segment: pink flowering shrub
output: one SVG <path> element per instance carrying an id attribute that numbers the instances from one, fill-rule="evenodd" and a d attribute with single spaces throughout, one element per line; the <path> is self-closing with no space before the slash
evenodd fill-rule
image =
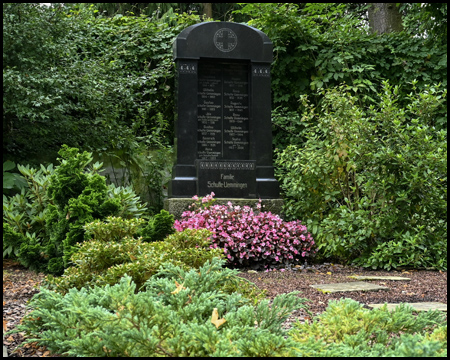
<path id="1" fill-rule="evenodd" d="M 256 268 L 266 268 L 278 265 L 295 265 L 316 253 L 315 244 L 310 233 L 307 232 L 307 228 L 298 221 L 285 222 L 277 215 L 267 212 L 256 213 L 248 206 L 235 206 L 230 202 L 226 205 L 214 205 L 213 193 L 203 198 L 193 197 L 196 202 L 190 206 L 190 211 L 183 212 L 181 221 L 176 220 L 174 226 L 177 231 L 182 231 L 187 228 L 197 229 L 206 228 L 212 232 L 212 243 L 211 248 L 223 248 L 229 264 L 239 266 L 252 266 Z M 256 208 L 261 209 L 261 200 Z"/>

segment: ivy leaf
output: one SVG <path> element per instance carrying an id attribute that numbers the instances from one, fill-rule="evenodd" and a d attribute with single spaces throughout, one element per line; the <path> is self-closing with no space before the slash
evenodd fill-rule
<path id="1" fill-rule="evenodd" d="M 216 327 L 218 329 L 221 325 L 225 323 L 226 321 L 224 318 L 220 319 L 219 320 L 218 310 L 219 309 L 215 308 L 213 310 L 211 321 Z"/>

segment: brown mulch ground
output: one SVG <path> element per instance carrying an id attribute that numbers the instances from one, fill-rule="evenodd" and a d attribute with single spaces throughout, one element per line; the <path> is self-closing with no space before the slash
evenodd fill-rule
<path id="1" fill-rule="evenodd" d="M 433 302 L 439 302 L 447 304 L 447 272 L 422 270 L 394 271 L 373 271 L 357 267 L 327 264 L 323 264 L 303 268 L 296 271 L 282 271 L 250 273 L 243 272 L 239 275 L 255 283 L 260 289 L 267 289 L 267 294 L 270 299 L 279 294 L 295 291 L 300 291 L 299 297 L 311 300 L 308 304 L 310 312 L 315 316 L 325 311 L 329 301 L 344 298 L 351 298 L 365 305 L 369 309 L 368 304 L 398 303 Z M 357 291 L 343 293 L 325 294 L 309 286 L 312 285 L 361 281 L 348 278 L 353 275 L 368 276 L 399 276 L 412 279 L 408 281 L 370 280 L 370 283 L 388 287 L 390 291 L 371 291 L 367 292 Z M 310 320 L 310 316 L 303 310 L 296 310 L 283 326 L 289 329 L 292 322 Z"/>
<path id="2" fill-rule="evenodd" d="M 244 271 L 239 274 L 254 283 L 262 289 L 267 289 L 267 296 L 272 299 L 278 294 L 286 293 L 297 290 L 301 292 L 298 296 L 311 300 L 308 304 L 313 316 L 322 313 L 326 308 L 329 300 L 345 297 L 351 298 L 365 305 L 372 303 L 429 302 L 438 302 L 447 303 L 447 272 L 421 270 L 397 271 L 371 271 L 359 268 L 337 265 L 325 264 L 306 267 L 302 269 L 254 273 Z M 7 260 L 3 260 L 3 327 L 5 331 L 15 328 L 26 312 L 26 303 L 38 291 L 36 287 L 45 276 L 26 269 L 14 262 Z M 409 277 L 411 281 L 406 282 L 379 280 L 371 282 L 391 288 L 389 291 L 341 293 L 333 294 L 325 294 L 308 286 L 314 284 L 348 282 L 357 281 L 347 277 L 352 275 L 389 276 L 400 276 Z M 3 343 L 7 348 L 9 357 L 50 357 L 59 355 L 53 355 L 44 348 L 40 348 L 33 344 L 29 344 L 13 353 L 13 349 L 24 341 L 22 334 L 18 333 L 3 339 Z M 289 328 L 292 322 L 297 320 L 304 321 L 310 317 L 304 310 L 297 310 L 284 324 L 285 328 Z"/>

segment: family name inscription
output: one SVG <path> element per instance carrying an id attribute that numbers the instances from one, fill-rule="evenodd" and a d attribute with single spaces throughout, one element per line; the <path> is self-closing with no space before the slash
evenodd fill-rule
<path id="1" fill-rule="evenodd" d="M 272 60 L 272 43 L 264 33 L 246 25 L 226 22 L 208 22 L 191 26 L 181 32 L 174 43 L 174 57 L 177 69 L 177 109 L 175 145 L 176 153 L 176 163 L 173 169 L 173 176 L 169 189 L 169 197 L 191 197 L 195 195 L 203 196 L 212 192 L 219 198 L 279 198 L 278 183 L 273 175 L 270 94 L 270 64 Z"/>

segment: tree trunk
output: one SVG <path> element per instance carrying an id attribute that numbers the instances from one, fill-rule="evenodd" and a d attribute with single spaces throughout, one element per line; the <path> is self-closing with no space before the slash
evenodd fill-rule
<path id="1" fill-rule="evenodd" d="M 204 19 L 208 18 L 212 18 L 212 3 L 202 3 L 203 7 L 203 13 Z"/>
<path id="2" fill-rule="evenodd" d="M 371 5 L 368 10 L 369 20 L 369 24 L 372 33 L 380 34 L 403 30 L 402 19 L 401 15 L 395 3 L 368 3 Z"/>

